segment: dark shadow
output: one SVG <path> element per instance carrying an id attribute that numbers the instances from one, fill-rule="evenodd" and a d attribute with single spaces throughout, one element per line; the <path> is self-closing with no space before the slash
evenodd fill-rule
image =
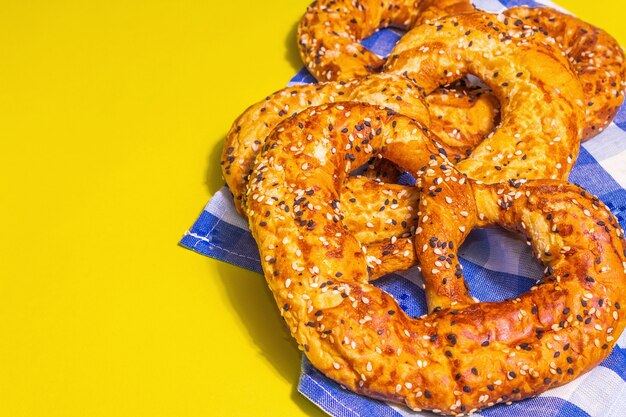
<path id="1" fill-rule="evenodd" d="M 213 195 L 223 187 L 225 183 L 221 173 L 221 155 L 225 140 L 224 135 L 220 140 L 216 141 L 214 146 L 210 151 L 207 158 L 207 165 L 205 173 L 205 183 L 210 195 Z"/>
<path id="2" fill-rule="evenodd" d="M 247 330 L 251 338 L 258 347 L 259 351 L 284 379 L 289 383 L 294 384 L 291 398 L 301 410 L 311 416 L 326 416 L 326 414 L 297 391 L 297 387 L 300 374 L 302 355 L 284 323 L 273 297 L 262 275 L 230 264 L 220 262 L 217 266 L 217 271 L 234 310 Z"/>
<path id="3" fill-rule="evenodd" d="M 285 41 L 285 59 L 287 60 L 294 70 L 294 74 L 301 69 L 304 65 L 300 57 L 299 52 L 297 41 L 297 30 L 299 22 L 295 22 L 288 34 Z"/>

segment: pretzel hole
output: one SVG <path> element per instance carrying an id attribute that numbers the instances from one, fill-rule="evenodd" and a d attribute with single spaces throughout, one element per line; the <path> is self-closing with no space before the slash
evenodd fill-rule
<path id="1" fill-rule="evenodd" d="M 536 258 L 522 235 L 498 228 L 482 228 L 473 230 L 459 249 L 459 259 L 463 267 L 464 275 L 472 296 L 480 301 L 498 302 L 514 298 L 529 291 L 537 282 L 536 278 L 542 276 L 545 268 Z"/>

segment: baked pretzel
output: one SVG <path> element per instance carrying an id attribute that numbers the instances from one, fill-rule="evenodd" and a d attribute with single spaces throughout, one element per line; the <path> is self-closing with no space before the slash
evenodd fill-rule
<path id="1" fill-rule="evenodd" d="M 242 214 L 242 203 L 248 176 L 252 168 L 254 159 L 263 141 L 279 122 L 311 106 L 342 101 L 356 101 L 383 105 L 417 120 L 427 127 L 431 126 L 431 119 L 427 104 L 423 100 L 424 95 L 421 88 L 410 79 L 402 75 L 388 74 L 378 74 L 347 82 L 332 82 L 316 84 L 298 85 L 280 90 L 248 108 L 245 112 L 236 119 L 227 135 L 222 155 L 222 170 L 225 180 L 234 196 L 237 209 Z M 451 154 L 451 160 L 462 160 L 478 142 L 495 127 L 497 112 L 492 105 L 495 100 L 492 95 L 481 89 L 465 89 L 461 92 L 454 88 L 441 96 L 450 114 L 444 120 L 438 112 L 433 115 L 438 120 L 437 127 L 432 130 L 442 138 L 441 142 Z"/>
<path id="2" fill-rule="evenodd" d="M 604 129 L 614 118 L 623 102 L 626 73 L 623 50 L 614 38 L 604 31 L 575 17 L 547 7 L 530 8 L 526 7 L 517 7 L 506 10 L 503 14 L 514 20 L 513 24 L 519 29 L 526 32 L 535 31 L 540 31 L 556 39 L 560 46 L 567 54 L 582 84 L 585 96 L 586 114 L 583 135 L 583 141 L 593 137 Z"/>
<path id="3" fill-rule="evenodd" d="M 460 13 L 469 13 L 475 10 L 468 0 L 358 0 L 317 0 L 308 7 L 298 26 L 298 41 L 300 54 L 305 66 L 314 77 L 321 81 L 348 80 L 380 71 L 385 60 L 363 47 L 360 42 L 381 28 L 394 27 L 407 31 L 424 20 Z"/>
<path id="4" fill-rule="evenodd" d="M 608 355 L 625 324 L 620 306 L 626 304 L 625 242 L 617 221 L 597 198 L 570 184 L 553 180 L 515 180 L 491 186 L 468 179 L 453 167 L 421 124 L 387 109 L 355 104 L 337 104 L 308 109 L 284 122 L 271 133 L 256 161 L 248 189 L 246 210 L 253 235 L 259 247 L 264 274 L 290 331 L 313 365 L 329 377 L 353 391 L 382 400 L 404 403 L 413 408 L 460 415 L 501 402 L 520 400 L 565 383 L 592 368 Z M 368 284 L 367 261 L 360 242 L 346 230 L 341 219 L 341 185 L 352 168 L 366 162 L 373 156 L 384 156 L 421 179 L 420 230 L 415 234 L 430 310 L 438 310 L 417 320 L 407 317 L 391 296 Z M 546 268 L 546 276 L 529 292 L 511 301 L 475 303 L 467 294 L 456 251 L 473 226 L 498 225 L 524 234 Z M 302 141 L 299 150 L 292 147 L 295 140 Z"/>
<path id="5" fill-rule="evenodd" d="M 411 1 L 400 2 L 350 1 L 327 0 L 314 2 L 300 21 L 298 32 L 300 54 L 308 70 L 319 80 L 344 80 L 379 71 L 384 63 L 384 59 L 377 56 L 360 45 L 360 41 L 382 27 L 393 26 L 408 30 L 417 25 L 447 16 L 473 12 L 473 7 L 469 0 Z M 516 7 L 504 11 L 503 15 L 512 20 L 508 29 L 526 32 L 539 31 L 554 38 L 568 56 L 583 85 L 587 109 L 582 140 L 588 140 L 604 129 L 614 118 L 624 99 L 626 66 L 622 49 L 614 38 L 604 31 L 575 17 L 548 7 Z M 440 113 L 447 114 L 447 107 L 436 98 L 433 107 Z M 433 96 L 439 96 L 441 91 L 434 91 Z"/>

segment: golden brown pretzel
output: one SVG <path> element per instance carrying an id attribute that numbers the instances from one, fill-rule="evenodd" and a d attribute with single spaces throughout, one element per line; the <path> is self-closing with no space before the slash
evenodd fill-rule
<path id="1" fill-rule="evenodd" d="M 298 32 L 300 53 L 307 69 L 318 79 L 348 79 L 379 71 L 385 61 L 367 50 L 357 42 L 370 35 L 378 28 L 391 25 L 406 29 L 441 17 L 472 12 L 473 7 L 468 0 L 426 1 L 416 2 L 410 1 L 394 2 L 392 9 L 385 9 L 387 4 L 374 1 L 368 2 L 331 1 L 317 1 L 307 11 L 300 23 Z M 509 30 L 517 30 L 525 32 L 540 31 L 556 39 L 571 61 L 583 85 L 585 95 L 586 117 L 582 140 L 590 139 L 605 128 L 613 119 L 624 99 L 624 88 L 626 84 L 626 66 L 622 49 L 613 37 L 604 31 L 575 17 L 548 7 L 516 7 L 504 11 L 503 15 L 513 19 Z M 440 91 L 435 91 L 433 107 L 444 114 L 448 112 L 445 103 L 439 103 Z M 355 8 L 357 15 L 362 16 L 361 28 L 348 23 Z"/>
<path id="2" fill-rule="evenodd" d="M 316 0 L 308 9 L 298 25 L 298 39 L 300 54 L 305 66 L 319 81 L 348 80 L 379 71 L 384 64 L 384 60 L 362 46 L 359 42 L 381 28 L 391 26 L 406 30 L 422 22 L 424 18 L 429 19 L 460 13 L 474 12 L 474 8 L 468 0 L 358 0 Z"/>
<path id="3" fill-rule="evenodd" d="M 404 403 L 414 409 L 427 409 L 449 414 L 464 414 L 503 401 L 518 400 L 568 382 L 604 359 L 625 327 L 621 307 L 626 301 L 626 282 L 623 232 L 615 219 L 599 201 L 573 185 L 554 180 L 514 181 L 486 186 L 469 179 L 454 169 L 419 123 L 384 109 L 365 105 L 347 104 L 309 109 L 282 123 L 269 137 L 255 163 L 248 190 L 247 211 L 251 230 L 258 244 L 265 276 L 292 334 L 314 366 L 349 389 L 374 398 Z M 430 305 L 453 305 L 418 319 L 410 319 L 389 295 L 368 284 L 367 263 L 360 244 L 342 225 L 340 203 L 341 184 L 350 170 L 375 155 L 383 155 L 421 178 L 420 227 L 416 240 Z M 474 303 L 466 294 L 461 273 L 457 273 L 457 249 L 473 226 L 496 224 L 525 234 L 547 268 L 545 282 L 518 298 L 498 303 Z M 305 138 L 302 151 L 292 149 L 295 138 Z"/>
<path id="4" fill-rule="evenodd" d="M 615 39 L 604 31 L 575 17 L 547 7 L 530 8 L 526 7 L 517 7 L 506 10 L 504 14 L 514 20 L 514 25 L 520 29 L 526 31 L 539 30 L 556 39 L 571 61 L 581 81 L 585 97 L 586 113 L 585 128 L 583 134 L 583 140 L 587 140 L 603 130 L 613 119 L 618 111 L 624 99 L 624 91 L 626 76 L 626 70 L 623 51 Z"/>

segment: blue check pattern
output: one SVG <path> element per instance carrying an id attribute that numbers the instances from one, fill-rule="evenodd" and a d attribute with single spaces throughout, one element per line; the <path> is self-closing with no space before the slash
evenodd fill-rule
<path id="1" fill-rule="evenodd" d="M 544 393 L 538 397 L 508 405 L 498 405 L 476 414 L 488 417 L 512 416 L 521 417 L 566 417 L 599 416 L 626 417 L 626 333 L 619 340 L 609 357 L 593 370 L 568 384 Z M 466 278 L 471 288 L 472 295 L 483 301 L 498 301 L 514 297 L 529 290 L 535 282 L 534 277 L 542 276 L 542 269 L 523 241 L 499 229 L 474 230 L 461 249 L 460 255 Z M 617 217 L 622 227 L 626 228 L 626 108 L 623 107 L 612 124 L 596 137 L 582 145 L 579 157 L 569 179 L 599 197 Z M 262 273 L 257 246 L 248 229 L 246 221 L 236 213 L 230 192 L 225 186 L 213 196 L 189 231 L 182 237 L 181 245 L 198 253 Z M 349 392 L 319 372 L 303 357 L 299 391 L 330 415 L 337 417 L 430 416 L 427 412 L 418 413 L 401 406 L 370 399 Z M 415 269 L 392 274 L 376 281 L 376 285 L 393 296 L 409 316 L 419 316 L 427 312 L 420 273 Z M 398 32 L 385 29 L 362 42 L 365 46 L 381 56 L 387 56 L 400 36 Z M 508 7 L 522 5 L 537 6 L 550 3 L 525 0 L 474 0 L 476 7 L 492 12 L 499 12 Z M 310 83 L 316 81 L 303 67 L 291 80 L 289 84 Z"/>

